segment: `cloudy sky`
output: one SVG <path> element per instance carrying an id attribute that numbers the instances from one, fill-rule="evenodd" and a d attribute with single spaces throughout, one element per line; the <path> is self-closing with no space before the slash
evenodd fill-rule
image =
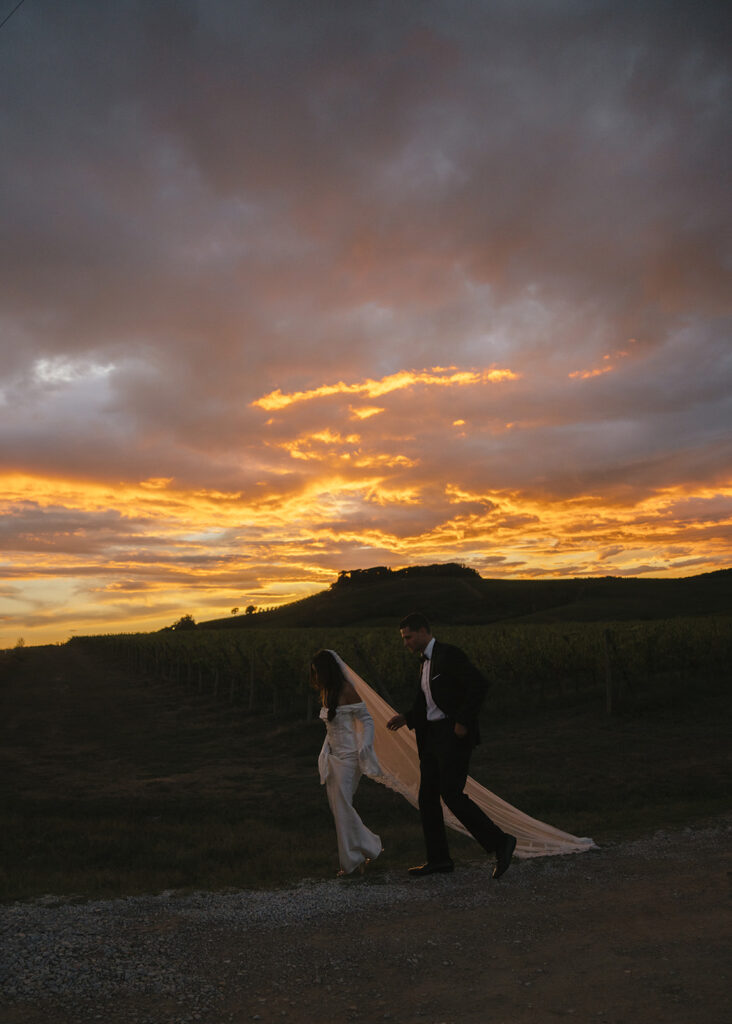
<path id="1" fill-rule="evenodd" d="M 270 607 L 326 588 L 343 569 L 461 561 L 488 577 L 685 576 L 732 565 L 732 342 L 730 336 L 730 8 L 717 2 L 571 0 L 156 0 L 25 0 L 0 28 L 0 502 L 0 645 L 65 641 L 72 634 L 156 629 L 190 612 L 198 620 L 229 614 L 231 607 Z M 0 0 L 0 21 L 18 1 Z"/>

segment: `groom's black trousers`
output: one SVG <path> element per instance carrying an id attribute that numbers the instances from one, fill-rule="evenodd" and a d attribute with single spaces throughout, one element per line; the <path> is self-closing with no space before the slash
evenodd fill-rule
<path id="1" fill-rule="evenodd" d="M 489 854 L 496 849 L 505 833 L 463 792 L 467 779 L 472 743 L 470 737 L 460 738 L 455 735 L 453 723 L 446 718 L 435 722 L 428 722 L 420 728 L 418 739 L 421 776 L 419 794 L 419 804 L 428 862 L 450 861 L 449 849 L 440 799 Z"/>

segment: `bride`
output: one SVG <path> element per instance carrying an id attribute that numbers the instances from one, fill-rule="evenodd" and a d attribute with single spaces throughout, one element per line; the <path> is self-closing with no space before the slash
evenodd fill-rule
<path id="1" fill-rule="evenodd" d="M 380 837 L 366 827 L 353 806 L 353 798 L 362 774 L 379 778 L 381 769 L 373 750 L 374 736 L 373 719 L 351 681 L 344 674 L 345 665 L 334 651 L 321 650 L 312 658 L 310 671 L 311 685 L 320 693 L 322 705 L 320 716 L 326 727 L 326 735 L 318 761 L 321 784 L 325 784 L 329 803 L 335 821 L 340 867 L 338 876 L 345 876 L 357 869 L 362 873 L 367 865 L 383 851 Z"/>

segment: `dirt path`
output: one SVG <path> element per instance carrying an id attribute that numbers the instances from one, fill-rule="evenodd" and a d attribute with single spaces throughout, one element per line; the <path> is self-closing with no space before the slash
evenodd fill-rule
<path id="1" fill-rule="evenodd" d="M 5 1006 L 3 1024 L 66 1024 L 102 1020 L 110 1024 L 200 1022 L 207 1024 L 288 1021 L 313 1024 L 325 1021 L 406 1022 L 441 1024 L 532 1024 L 564 1019 L 609 1024 L 724 1024 L 732 1018 L 728 971 L 730 940 L 728 852 L 732 818 L 705 826 L 569 857 L 533 860 L 515 864 L 501 882 L 491 882 L 488 868 L 462 868 L 452 876 L 412 881 L 395 872 L 373 881 L 332 881 L 331 886 L 349 886 L 349 912 L 334 916 L 326 906 L 316 921 L 284 926 L 193 920 L 175 913 L 137 918 L 128 939 L 154 931 L 161 959 L 166 957 L 166 936 L 176 933 L 178 957 L 182 938 L 187 979 L 210 993 L 203 999 L 129 993 L 122 976 L 113 998 L 91 1003 L 86 1000 Z M 359 895 L 370 885 L 385 887 L 395 900 L 381 909 L 359 911 Z"/>
<path id="2" fill-rule="evenodd" d="M 473 870 L 430 884 L 434 898 L 336 922 L 257 939 L 256 966 L 236 980 L 232 975 L 251 953 L 251 935 L 225 945 L 234 969 L 224 981 L 224 1009 L 233 1021 L 291 1019 L 307 1024 L 328 1020 L 428 1022 L 432 1024 L 531 1024 L 565 1018 L 581 1021 L 721 1024 L 732 1019 L 729 979 L 730 937 L 728 864 L 723 833 L 688 834 L 580 856 L 520 864 L 499 883 L 490 883 L 488 871 Z"/>

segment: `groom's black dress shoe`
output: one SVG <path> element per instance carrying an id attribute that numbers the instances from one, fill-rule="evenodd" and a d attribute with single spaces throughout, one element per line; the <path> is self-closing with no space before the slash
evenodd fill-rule
<path id="1" fill-rule="evenodd" d="M 409 875 L 415 877 L 420 877 L 436 873 L 448 873 L 454 871 L 454 863 L 450 860 L 445 861 L 433 862 L 428 862 L 420 866 L 408 868 Z"/>
<path id="2" fill-rule="evenodd" d="M 517 842 L 516 837 L 506 834 L 501 842 L 496 851 L 496 865 L 493 871 L 493 878 L 498 878 L 502 876 L 509 867 Z"/>

